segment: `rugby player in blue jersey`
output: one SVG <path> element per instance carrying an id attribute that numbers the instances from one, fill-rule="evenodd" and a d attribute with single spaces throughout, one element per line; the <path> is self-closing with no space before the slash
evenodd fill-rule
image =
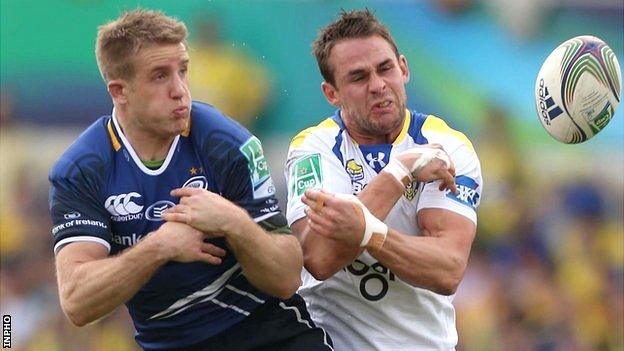
<path id="1" fill-rule="evenodd" d="M 244 128 L 209 105 L 191 100 L 187 77 L 189 64 L 185 24 L 158 12 L 138 9 L 128 12 L 99 28 L 96 44 L 97 63 L 114 105 L 112 113 L 99 119 L 83 132 L 61 157 L 50 172 L 50 200 L 60 301 L 63 311 L 74 324 L 80 326 L 96 321 L 125 303 L 133 320 L 138 344 L 146 350 L 331 350 L 331 342 L 326 334 L 311 321 L 300 296 L 293 295 L 301 283 L 302 253 L 297 240 L 291 235 L 275 198 L 273 185 L 260 142 Z"/>

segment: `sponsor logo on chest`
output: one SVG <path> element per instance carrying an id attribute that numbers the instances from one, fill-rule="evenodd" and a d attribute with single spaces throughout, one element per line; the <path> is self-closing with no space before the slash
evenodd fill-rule
<path id="1" fill-rule="evenodd" d="M 131 246 L 136 245 L 140 239 L 144 237 L 144 235 L 138 235 L 135 233 L 133 233 L 129 235 L 112 235 L 112 239 L 111 237 L 112 242 L 116 243 L 116 244 L 128 247 Z"/>
<path id="2" fill-rule="evenodd" d="M 115 222 L 125 222 L 133 220 L 139 220 L 143 218 L 143 214 L 141 211 L 143 210 L 144 206 L 140 204 L 142 201 L 142 197 L 137 191 L 109 196 L 105 201 L 104 206 L 111 215 L 111 219 Z"/>

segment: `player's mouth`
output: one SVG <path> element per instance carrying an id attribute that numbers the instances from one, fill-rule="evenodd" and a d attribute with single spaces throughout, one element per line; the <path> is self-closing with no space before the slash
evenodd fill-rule
<path id="1" fill-rule="evenodd" d="M 393 110 L 394 104 L 392 100 L 383 100 L 373 105 L 372 110 L 372 112 L 377 113 L 383 113 L 390 112 Z"/>
<path id="2" fill-rule="evenodd" d="M 189 108 L 186 106 L 180 106 L 172 111 L 174 116 L 179 118 L 183 118 L 188 116 L 188 114 Z"/>

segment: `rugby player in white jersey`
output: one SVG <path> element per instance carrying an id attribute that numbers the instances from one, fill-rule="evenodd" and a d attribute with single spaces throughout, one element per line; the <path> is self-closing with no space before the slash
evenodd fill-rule
<path id="1" fill-rule="evenodd" d="M 388 30 L 367 10 L 341 13 L 338 19 L 321 30 L 312 47 L 323 77 L 322 92 L 330 104 L 339 108 L 334 115 L 298 134 L 290 145 L 285 172 L 289 187 L 287 219 L 303 248 L 305 270 L 302 274 L 304 283 L 299 292 L 305 298 L 313 320 L 331 334 L 336 350 L 453 350 L 458 342 L 452 299 L 465 271 L 476 230 L 476 210 L 481 195 L 482 181 L 479 161 L 470 141 L 439 118 L 407 110 L 405 86 L 410 76 L 406 58 L 400 54 Z"/>

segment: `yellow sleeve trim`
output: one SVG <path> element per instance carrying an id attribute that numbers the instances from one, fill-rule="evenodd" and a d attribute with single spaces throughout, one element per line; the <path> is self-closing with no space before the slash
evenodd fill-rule
<path id="1" fill-rule="evenodd" d="M 107 128 L 111 142 L 113 147 L 116 152 L 121 148 L 121 145 L 115 134 L 113 130 L 112 121 L 112 119 L 110 119 L 107 124 Z"/>
<path id="2" fill-rule="evenodd" d="M 451 135 L 456 138 L 463 142 L 469 149 L 475 152 L 474 148 L 472 144 L 468 138 L 462 133 L 451 128 L 447 125 L 445 121 L 437 117 L 432 115 L 428 115 L 422 127 L 422 131 L 424 136 L 426 137 L 425 133 L 429 131 L 446 135 Z"/>
<path id="3" fill-rule="evenodd" d="M 401 143 L 405 138 L 408 133 L 409 128 L 411 123 L 411 114 L 410 112 L 407 108 L 405 111 L 405 116 L 402 130 L 393 143 L 393 145 L 397 145 Z"/>
<path id="4" fill-rule="evenodd" d="M 338 126 L 332 118 L 328 118 L 323 121 L 317 125 L 309 128 L 305 129 L 296 135 L 292 140 L 290 144 L 290 148 L 298 148 L 303 143 L 305 139 L 311 132 L 322 129 L 337 128 Z"/>

